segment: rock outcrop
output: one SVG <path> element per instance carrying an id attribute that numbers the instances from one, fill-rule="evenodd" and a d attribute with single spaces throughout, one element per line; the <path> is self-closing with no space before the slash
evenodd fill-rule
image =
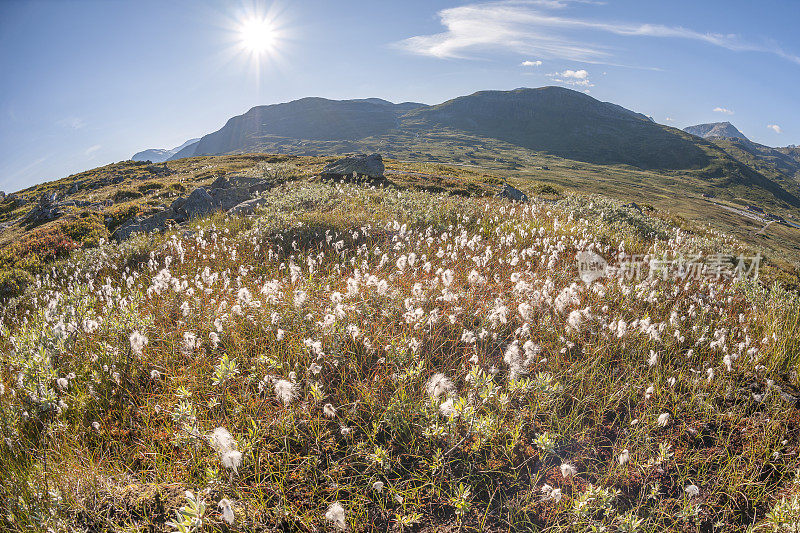
<path id="1" fill-rule="evenodd" d="M 218 204 L 205 187 L 198 187 L 192 191 L 179 208 L 178 212 L 184 219 L 189 220 L 205 216 L 209 214 L 217 208 Z"/>
<path id="2" fill-rule="evenodd" d="M 373 180 L 383 180 L 385 168 L 381 154 L 360 154 L 352 156 L 343 158 L 336 161 L 325 166 L 320 174 L 322 178 L 338 180 L 353 178 L 365 178 Z"/>
<path id="3" fill-rule="evenodd" d="M 248 200 L 241 203 L 228 210 L 228 214 L 241 216 L 253 214 L 256 208 L 265 202 L 265 198 L 253 198 L 255 199 Z"/>
<path id="4" fill-rule="evenodd" d="M 64 213 L 61 207 L 57 202 L 58 198 L 56 193 L 48 194 L 45 193 L 40 197 L 38 202 L 29 213 L 22 218 L 22 223 L 29 225 L 38 225 L 56 219 Z"/>
<path id="5" fill-rule="evenodd" d="M 528 198 L 525 193 L 505 183 L 497 194 L 497 196 L 509 199 L 513 201 L 522 202 L 527 202 Z"/>
<path id="6" fill-rule="evenodd" d="M 643 212 L 642 208 L 636 203 L 635 202 L 631 202 L 627 204 L 625 204 L 621 207 L 626 208 L 627 208 L 635 210 L 641 213 Z"/>
<path id="7" fill-rule="evenodd" d="M 276 184 L 266 180 L 235 175 L 219 177 L 209 186 L 196 188 L 186 197 L 177 198 L 164 210 L 148 216 L 134 217 L 120 226 L 112 236 L 118 240 L 125 240 L 137 233 L 146 233 L 163 230 L 174 224 L 179 224 L 197 218 L 203 217 L 217 211 L 225 211 L 237 215 L 251 214 L 256 206 L 263 202 L 261 198 L 253 196 L 271 188 Z"/>

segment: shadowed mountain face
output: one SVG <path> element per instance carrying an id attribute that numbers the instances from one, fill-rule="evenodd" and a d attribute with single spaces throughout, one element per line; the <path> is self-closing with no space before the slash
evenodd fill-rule
<path id="1" fill-rule="evenodd" d="M 397 127 L 399 115 L 423 105 L 412 103 L 395 104 L 378 99 L 334 101 L 322 98 L 305 98 L 281 104 L 254 107 L 244 114 L 230 119 L 223 128 L 202 138 L 192 154 L 179 152 L 174 158 L 185 157 L 189 155 L 212 155 L 251 151 L 258 146 L 259 140 L 268 137 L 275 137 L 324 141 L 329 140 L 352 140 L 384 134 Z"/>
<path id="2" fill-rule="evenodd" d="M 773 148 L 740 138 L 727 138 L 715 137 L 710 140 L 728 155 L 748 167 L 767 177 L 800 198 L 800 150 L 787 148 Z"/>
<path id="3" fill-rule="evenodd" d="M 732 142 L 750 143 L 745 139 L 704 138 L 654 122 L 647 117 L 614 104 L 599 101 L 583 93 L 559 87 L 506 91 L 482 91 L 432 106 L 415 103 L 394 104 L 377 98 L 338 101 L 321 98 L 306 98 L 286 103 L 254 107 L 245 114 L 231 118 L 223 127 L 173 155 L 170 160 L 196 156 L 267 152 L 313 155 L 361 152 L 381 152 L 395 158 L 448 161 L 473 160 L 474 150 L 488 151 L 494 161 L 504 160 L 508 165 L 519 164 L 521 154 L 547 154 L 570 160 L 602 165 L 625 164 L 646 170 L 687 173 L 720 190 L 737 190 L 741 194 L 768 195 L 795 208 L 800 206 L 800 183 L 795 172 L 794 153 L 788 149 L 783 153 L 724 144 Z"/>
<path id="4" fill-rule="evenodd" d="M 693 135 L 705 138 L 718 137 L 732 139 L 741 139 L 748 140 L 744 134 L 743 134 L 729 122 L 725 121 L 726 122 L 721 122 L 701 124 L 684 128 L 684 131 Z"/>
<path id="5" fill-rule="evenodd" d="M 352 149 L 359 149 L 357 141 L 368 138 L 385 143 L 384 148 L 391 151 L 399 139 L 412 135 L 453 131 L 504 141 L 525 148 L 581 161 L 604 164 L 623 163 L 645 168 L 682 169 L 701 168 L 708 164 L 708 157 L 695 138 L 679 130 L 654 123 L 647 117 L 614 104 L 601 102 L 585 94 L 559 87 L 546 87 L 537 89 L 520 89 L 512 91 L 484 91 L 451 100 L 435 106 L 412 103 L 395 104 L 379 99 L 334 101 L 321 98 L 306 98 L 286 103 L 253 108 L 243 115 L 231 118 L 223 128 L 202 138 L 195 148 L 177 153 L 173 159 L 197 155 L 255 152 L 277 140 L 306 141 L 313 147 L 315 142 L 349 141 Z"/>
<path id="6" fill-rule="evenodd" d="M 537 89 L 519 89 L 511 91 L 483 91 L 411 112 L 404 117 L 404 126 L 408 128 L 430 129 L 445 128 L 463 131 L 484 137 L 496 138 L 528 149 L 547 152 L 562 157 L 600 164 L 623 163 L 645 168 L 685 169 L 705 166 L 709 158 L 693 139 L 678 130 L 654 123 L 647 117 L 614 104 L 601 102 L 585 94 L 559 87 L 545 87 Z"/>

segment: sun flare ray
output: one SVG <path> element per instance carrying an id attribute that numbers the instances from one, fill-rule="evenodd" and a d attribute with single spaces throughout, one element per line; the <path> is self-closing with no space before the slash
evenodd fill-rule
<path id="1" fill-rule="evenodd" d="M 273 22 L 266 18 L 261 18 L 254 16 L 248 18 L 242 22 L 238 30 L 239 31 L 240 45 L 243 50 L 257 56 L 267 53 L 274 52 L 278 39 L 277 31 Z"/>

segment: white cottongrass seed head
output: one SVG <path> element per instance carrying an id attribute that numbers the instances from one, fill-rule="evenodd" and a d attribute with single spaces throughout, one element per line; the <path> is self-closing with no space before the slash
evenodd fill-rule
<path id="1" fill-rule="evenodd" d="M 144 348 L 147 345 L 148 341 L 147 337 L 141 333 L 137 329 L 130 334 L 129 340 L 132 352 L 138 356 L 141 356 Z"/>
<path id="2" fill-rule="evenodd" d="M 275 382 L 274 386 L 274 390 L 277 398 L 286 406 L 290 405 L 297 397 L 297 387 L 295 383 L 284 379 L 282 379 Z"/>
<path id="3" fill-rule="evenodd" d="M 325 519 L 329 522 L 339 531 L 347 531 L 347 525 L 345 511 L 342 505 L 338 501 L 332 503 L 325 514 Z"/>
<path id="4" fill-rule="evenodd" d="M 227 524 L 232 525 L 234 521 L 235 517 L 231 502 L 226 498 L 224 498 L 219 501 L 218 506 L 220 510 L 223 519 Z"/>
<path id="5" fill-rule="evenodd" d="M 629 460 L 630 456 L 629 452 L 626 448 L 619 455 L 618 457 L 618 461 L 621 466 L 626 464 Z"/>
<path id="6" fill-rule="evenodd" d="M 226 428 L 218 427 L 212 433 L 208 439 L 210 446 L 219 454 L 222 465 L 228 469 L 237 472 L 242 462 L 242 454 L 238 450 L 238 444 Z"/>
<path id="7" fill-rule="evenodd" d="M 436 373 L 430 377 L 426 384 L 426 391 L 429 396 L 433 398 L 438 399 L 444 396 L 449 396 L 455 389 L 453 382 L 441 373 Z"/>

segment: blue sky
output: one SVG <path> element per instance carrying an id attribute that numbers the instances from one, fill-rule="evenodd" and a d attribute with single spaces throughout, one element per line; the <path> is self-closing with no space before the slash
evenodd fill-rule
<path id="1" fill-rule="evenodd" d="M 753 140 L 776 147 L 800 143 L 800 0 L 651 1 L 647 0 L 452 2 L 438 0 L 374 1 L 285 0 L 272 2 L 166 1 L 65 1 L 31 2 L 0 0 L 0 188 L 11 191 L 126 158 L 144 148 L 170 148 L 221 127 L 227 119 L 256 105 L 276 103 L 307 96 L 338 98 L 380 97 L 393 101 L 439 102 L 478 90 L 563 85 L 652 116 L 656 121 L 678 127 L 705 122 L 729 120 Z M 241 22 L 251 17 L 270 19 L 275 38 L 270 50 L 256 58 L 241 47 Z"/>

